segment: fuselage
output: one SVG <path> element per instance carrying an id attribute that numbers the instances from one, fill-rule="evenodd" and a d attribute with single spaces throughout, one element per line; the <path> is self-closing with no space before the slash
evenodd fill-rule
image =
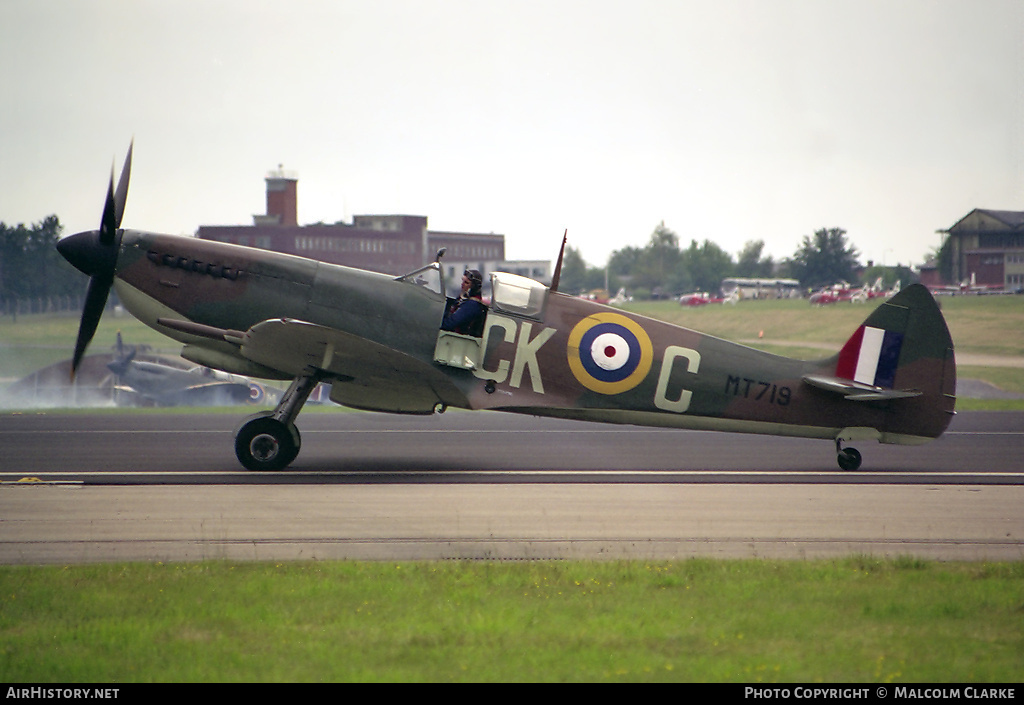
<path id="1" fill-rule="evenodd" d="M 126 230 L 122 233 L 114 284 L 124 305 L 143 322 L 205 355 L 201 362 L 230 372 L 289 378 L 296 370 L 253 366 L 235 345 L 160 324 L 168 317 L 239 334 L 268 319 L 303 321 L 370 341 L 422 363 L 423 379 L 443 373 L 456 391 L 438 391 L 438 405 L 497 410 L 607 422 L 828 438 L 844 433 L 895 443 L 917 443 L 939 436 L 949 423 L 955 374 L 950 357 L 922 355 L 900 367 L 900 386 L 925 389 L 919 397 L 894 401 L 854 402 L 806 383 L 805 375 L 835 373 L 836 357 L 815 361 L 796 360 L 770 354 L 686 329 L 545 289 L 539 283 L 528 292 L 529 306 L 496 295 L 487 318 L 477 369 L 448 368 L 434 361 L 434 350 L 445 305 L 444 291 L 418 282 L 273 252 L 188 238 Z"/>

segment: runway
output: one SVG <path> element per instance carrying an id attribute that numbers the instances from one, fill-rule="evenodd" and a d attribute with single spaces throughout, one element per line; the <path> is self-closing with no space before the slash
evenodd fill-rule
<path id="1" fill-rule="evenodd" d="M 857 474 L 838 471 L 830 442 L 585 424 L 497 414 L 450 413 L 432 417 L 313 412 L 300 417 L 304 449 L 290 471 L 260 475 L 241 470 L 232 452 L 232 432 L 240 416 L 217 414 L 0 415 L 0 438 L 5 448 L 0 479 L 0 563 L 53 563 L 122 560 L 295 559 L 666 559 L 692 556 L 808 558 L 858 554 L 975 560 L 1019 560 L 1024 554 L 1024 415 L 1010 412 L 961 413 L 943 438 L 919 448 L 860 443 L 865 465 Z"/>

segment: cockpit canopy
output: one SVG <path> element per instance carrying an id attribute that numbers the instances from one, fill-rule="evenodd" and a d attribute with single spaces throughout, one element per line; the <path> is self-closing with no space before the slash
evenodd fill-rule
<path id="1" fill-rule="evenodd" d="M 438 262 L 433 262 L 403 276 L 397 278 L 397 280 L 424 287 L 424 288 L 437 294 L 444 294 L 443 276 L 440 266 Z"/>
<path id="2" fill-rule="evenodd" d="M 496 272 L 492 275 L 492 305 L 494 309 L 519 316 L 538 318 L 542 313 L 546 299 L 547 287 L 537 281 L 521 276 L 509 273 Z"/>
<path id="3" fill-rule="evenodd" d="M 536 281 L 519 275 L 503 272 L 495 272 L 491 274 L 492 292 L 492 307 L 499 311 L 523 317 L 539 318 L 543 311 L 548 290 L 546 286 Z M 433 262 L 397 279 L 422 287 L 437 293 L 446 293 L 450 296 L 458 296 L 458 286 L 451 291 L 446 292 L 443 273 L 438 263 Z"/>

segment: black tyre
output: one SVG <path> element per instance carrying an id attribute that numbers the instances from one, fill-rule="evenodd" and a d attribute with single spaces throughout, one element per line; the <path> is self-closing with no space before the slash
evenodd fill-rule
<path id="1" fill-rule="evenodd" d="M 236 434 L 235 443 L 236 456 L 243 466 L 252 471 L 274 471 L 284 469 L 297 457 L 299 450 L 298 434 L 293 432 L 284 424 L 270 417 L 261 417 L 252 420 L 243 425 Z"/>
<path id="2" fill-rule="evenodd" d="M 845 471 L 855 471 L 859 469 L 862 461 L 862 455 L 855 449 L 851 448 L 847 448 L 839 451 L 837 458 L 838 463 L 841 469 Z"/>

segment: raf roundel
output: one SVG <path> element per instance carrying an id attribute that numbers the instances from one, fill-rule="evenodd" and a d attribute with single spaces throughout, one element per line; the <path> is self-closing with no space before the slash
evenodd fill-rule
<path id="1" fill-rule="evenodd" d="M 641 326 L 625 316 L 615 313 L 598 313 L 585 318 L 574 327 L 569 337 L 567 351 L 569 365 L 576 379 L 586 388 L 599 393 L 611 395 L 621 393 L 634 388 L 645 378 L 651 367 L 653 359 L 653 349 L 649 338 Z"/>

